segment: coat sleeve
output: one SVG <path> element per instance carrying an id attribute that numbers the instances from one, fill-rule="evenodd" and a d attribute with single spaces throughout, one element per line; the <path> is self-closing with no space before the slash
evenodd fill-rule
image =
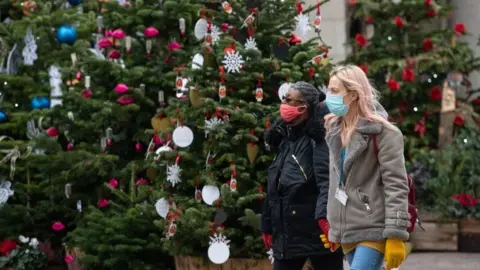
<path id="1" fill-rule="evenodd" d="M 329 150 L 327 145 L 325 139 L 320 141 L 316 141 L 314 148 L 313 155 L 313 161 L 314 171 L 317 188 L 319 192 L 316 204 L 315 217 L 316 220 L 327 217 L 327 207 L 329 187 Z"/>
<path id="2" fill-rule="evenodd" d="M 267 196 L 264 200 L 263 205 L 261 220 L 261 227 L 260 229 L 262 233 L 271 234 L 272 234 L 273 229 L 272 231 L 271 219 L 269 203 L 268 198 L 268 194 Z"/>
<path id="3" fill-rule="evenodd" d="M 409 189 L 407 175 L 405 167 L 403 134 L 397 129 L 384 128 L 378 142 L 378 159 L 380 167 L 381 178 L 384 186 L 385 202 L 385 228 L 383 234 L 384 238 L 396 238 L 404 240 L 408 240 L 409 236 L 407 229 L 410 225 L 410 215 L 408 212 L 408 197 Z"/>

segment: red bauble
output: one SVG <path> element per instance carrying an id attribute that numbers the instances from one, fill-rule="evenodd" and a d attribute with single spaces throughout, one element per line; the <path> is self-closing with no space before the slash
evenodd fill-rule
<path id="1" fill-rule="evenodd" d="M 364 65 L 365 64 L 360 64 L 359 66 L 363 71 L 365 74 L 368 74 L 368 66 Z"/>
<path id="2" fill-rule="evenodd" d="M 455 116 L 454 123 L 455 125 L 459 126 L 463 126 L 465 121 L 464 116 L 460 114 L 458 114 Z"/>
<path id="3" fill-rule="evenodd" d="M 121 55 L 120 51 L 116 50 L 112 50 L 108 53 L 108 57 L 111 59 L 118 59 L 122 56 Z"/>
<path id="4" fill-rule="evenodd" d="M 397 81 L 393 79 L 389 79 L 387 83 L 387 85 L 391 92 L 397 92 L 400 88 L 400 83 Z"/>
<path id="5" fill-rule="evenodd" d="M 357 46 L 361 47 L 365 47 L 367 43 L 367 38 L 361 34 L 357 34 L 355 38 L 355 42 Z"/>
<path id="6" fill-rule="evenodd" d="M 81 94 L 84 99 L 88 99 L 92 97 L 93 93 L 92 93 L 91 89 L 84 89 Z"/>
<path id="7" fill-rule="evenodd" d="M 442 92 L 439 86 L 434 86 L 431 90 L 430 89 L 429 98 L 434 101 L 437 101 L 442 99 Z"/>
<path id="8" fill-rule="evenodd" d="M 109 185 L 113 188 L 118 188 L 119 184 L 117 179 L 113 178 L 109 181 Z"/>
<path id="9" fill-rule="evenodd" d="M 98 200 L 97 205 L 100 208 L 104 208 L 108 206 L 109 205 L 109 201 L 107 199 L 103 198 L 102 198 Z"/>
<path id="10" fill-rule="evenodd" d="M 67 147 L 67 151 L 72 151 L 74 149 L 74 145 L 71 141 L 70 143 L 68 143 Z"/>
<path id="11" fill-rule="evenodd" d="M 135 148 L 137 152 L 141 152 L 143 147 L 142 148 L 142 144 L 139 142 L 137 142 L 135 146 Z"/>
<path id="12" fill-rule="evenodd" d="M 463 35 L 466 31 L 466 26 L 462 23 L 456 23 L 454 27 L 454 31 L 455 31 L 457 35 Z"/>
<path id="13" fill-rule="evenodd" d="M 424 51 L 426 51 L 427 52 L 432 50 L 433 48 L 433 43 L 431 39 L 427 37 L 427 38 L 424 39 L 423 44 Z"/>
<path id="14" fill-rule="evenodd" d="M 413 69 L 411 68 L 405 68 L 402 72 L 402 80 L 410 82 L 413 82 L 415 79 L 415 73 Z"/>
<path id="15" fill-rule="evenodd" d="M 48 128 L 46 132 L 49 137 L 57 137 L 59 135 L 59 131 L 58 129 L 54 127 L 49 127 L 51 128 Z"/>
<path id="16" fill-rule="evenodd" d="M 436 10 L 433 8 L 429 8 L 425 13 L 425 17 L 427 18 L 431 18 L 436 16 Z"/>
<path id="17" fill-rule="evenodd" d="M 401 17 L 397 16 L 394 19 L 395 23 L 397 28 L 403 28 L 405 24 L 404 23 L 403 19 Z"/>
<path id="18" fill-rule="evenodd" d="M 294 34 L 293 33 L 289 41 L 289 42 L 291 45 L 295 45 L 300 43 L 302 42 L 301 38 Z"/>

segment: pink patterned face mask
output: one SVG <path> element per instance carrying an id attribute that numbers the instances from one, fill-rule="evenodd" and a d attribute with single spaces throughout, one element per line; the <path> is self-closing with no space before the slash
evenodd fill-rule
<path id="1" fill-rule="evenodd" d="M 289 123 L 293 121 L 305 112 L 306 111 L 302 111 L 299 109 L 306 108 L 306 105 L 304 105 L 297 107 L 291 105 L 285 104 L 281 104 L 280 109 L 280 114 L 282 118 L 285 122 Z"/>

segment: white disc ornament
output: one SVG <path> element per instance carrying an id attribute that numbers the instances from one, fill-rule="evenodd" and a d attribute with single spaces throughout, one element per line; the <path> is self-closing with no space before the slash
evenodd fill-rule
<path id="1" fill-rule="evenodd" d="M 192 63 L 192 69 L 202 69 L 202 68 L 204 64 L 204 58 L 201 54 L 197 53 L 193 58 Z"/>
<path id="2" fill-rule="evenodd" d="M 202 18 L 196 22 L 194 30 L 194 34 L 197 39 L 198 40 L 202 40 L 205 36 L 207 32 L 208 28 L 208 24 L 206 20 Z"/>
<path id="3" fill-rule="evenodd" d="M 155 203 L 155 207 L 157 212 L 161 217 L 166 218 L 168 214 L 169 210 L 169 203 L 165 198 L 161 198 Z"/>
<path id="4" fill-rule="evenodd" d="M 209 205 L 213 205 L 214 202 L 219 198 L 220 194 L 218 187 L 211 185 L 207 185 L 203 187 L 202 192 L 202 198 L 205 203 Z"/>
<path id="5" fill-rule="evenodd" d="M 192 131 L 189 127 L 185 126 L 178 126 L 174 131 L 172 137 L 174 143 L 179 147 L 187 147 L 191 145 L 193 141 L 194 136 Z"/>
<path id="6" fill-rule="evenodd" d="M 226 240 L 228 239 L 220 233 L 217 236 L 216 232 L 213 237 L 210 237 L 210 246 L 208 250 L 208 256 L 211 262 L 215 264 L 222 264 L 226 262 L 229 258 L 230 254 L 229 245 L 230 240 Z"/>
<path id="7" fill-rule="evenodd" d="M 287 82 L 285 83 L 283 83 L 280 87 L 278 91 L 278 95 L 281 101 L 282 99 L 283 101 L 284 95 L 285 97 L 287 93 L 290 88 L 291 84 Z"/>

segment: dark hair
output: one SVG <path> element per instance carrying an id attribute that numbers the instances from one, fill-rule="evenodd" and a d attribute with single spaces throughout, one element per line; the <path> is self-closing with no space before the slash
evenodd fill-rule
<path id="1" fill-rule="evenodd" d="M 300 80 L 299 82 L 293 83 L 290 87 L 299 91 L 302 95 L 302 99 L 308 106 L 308 112 L 309 116 L 306 123 L 306 134 L 316 141 L 323 140 L 325 132 L 324 125 L 324 116 L 329 113 L 327 107 L 321 103 L 325 98 L 325 94 L 317 88 L 311 84 Z M 265 143 L 272 151 L 276 151 L 276 149 L 280 143 L 281 139 L 285 134 L 279 134 L 277 127 L 286 125 L 285 123 L 281 118 L 274 122 L 270 129 L 266 130 L 265 135 Z"/>

